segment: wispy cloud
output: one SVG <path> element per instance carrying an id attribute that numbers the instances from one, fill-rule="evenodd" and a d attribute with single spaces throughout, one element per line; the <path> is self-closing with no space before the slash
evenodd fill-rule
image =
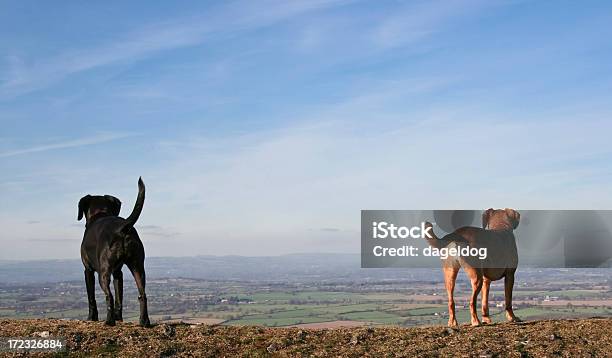
<path id="1" fill-rule="evenodd" d="M 59 242 L 76 242 L 79 240 L 77 239 L 57 238 L 29 238 L 25 241 L 34 242 L 46 243 Z"/>
<path id="2" fill-rule="evenodd" d="M 106 133 L 88 137 L 69 140 L 48 144 L 32 146 L 32 147 L 18 149 L 0 152 L 0 158 L 12 157 L 20 155 L 47 151 L 52 150 L 85 146 L 97 144 L 116 140 L 132 136 L 135 134 Z"/>
<path id="3" fill-rule="evenodd" d="M 339 232 L 342 230 L 338 228 L 328 227 L 326 228 L 320 228 L 319 231 L 324 232 Z"/>
<path id="4" fill-rule="evenodd" d="M 85 49 L 76 49 L 68 50 L 59 55 L 26 65 L 27 61 L 15 56 L 7 57 L 8 68 L 0 84 L 0 99 L 11 98 L 47 87 L 64 79 L 70 75 L 108 65 L 135 61 L 163 51 L 198 45 L 212 37 L 227 37 L 242 31 L 260 28 L 311 11 L 344 3 L 347 1 L 329 0 L 313 0 L 285 1 L 270 0 L 256 3 L 246 1 L 229 3 L 204 15 L 149 25 L 125 35 L 116 41 Z"/>
<path id="5" fill-rule="evenodd" d="M 438 1 L 412 2 L 391 16 L 387 17 L 378 27 L 373 34 L 374 41 L 380 46 L 386 48 L 396 47 L 410 44 L 421 40 L 446 28 L 456 20 L 477 12 L 485 6 L 490 4 L 479 0 L 461 1 Z"/>

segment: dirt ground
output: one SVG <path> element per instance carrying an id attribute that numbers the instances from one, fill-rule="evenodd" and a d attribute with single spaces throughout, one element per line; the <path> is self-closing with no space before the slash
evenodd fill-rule
<path id="1" fill-rule="evenodd" d="M 301 324 L 290 326 L 293 327 L 311 329 L 337 328 L 346 327 L 356 327 L 367 326 L 368 323 L 360 321 L 353 321 L 339 320 L 337 321 L 330 321 L 326 322 L 312 323 Z"/>
<path id="2" fill-rule="evenodd" d="M 28 356 L 66 356 L 87 357 L 91 356 L 152 357 L 256 357 L 260 356 L 297 357 L 305 356 L 326 357 L 436 357 L 440 356 L 477 357 L 592 357 L 612 357 L 612 318 L 592 318 L 590 319 L 534 321 L 515 324 L 505 323 L 479 327 L 462 326 L 457 330 L 439 326 L 411 328 L 385 327 L 362 327 L 327 329 L 283 328 L 269 328 L 254 326 L 237 327 L 181 324 L 172 325 L 162 324 L 149 328 L 142 328 L 130 323 L 122 323 L 110 328 L 99 322 L 90 322 L 59 320 L 0 320 L 0 337 L 48 335 L 52 337 L 64 337 L 67 341 L 68 352 L 60 354 L 33 354 Z M 23 353 L 0 353 L 5 356 L 27 356 Z"/>

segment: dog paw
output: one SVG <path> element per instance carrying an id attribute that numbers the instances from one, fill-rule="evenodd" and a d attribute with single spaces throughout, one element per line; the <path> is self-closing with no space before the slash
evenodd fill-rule
<path id="1" fill-rule="evenodd" d="M 514 322 L 512 323 L 518 322 L 522 322 L 522 320 L 515 316 L 513 312 L 511 311 L 506 311 L 506 318 L 508 322 Z"/>
<path id="2" fill-rule="evenodd" d="M 116 321 L 114 320 L 106 320 L 105 323 L 105 325 L 110 326 L 114 326 L 116 325 Z"/>
<path id="3" fill-rule="evenodd" d="M 482 319 L 482 323 L 485 324 L 491 324 L 492 322 L 491 318 L 488 316 L 483 316 Z"/>
<path id="4" fill-rule="evenodd" d="M 471 324 L 472 327 L 477 327 L 481 326 L 481 322 L 479 321 L 472 321 Z"/>
<path id="5" fill-rule="evenodd" d="M 145 327 L 149 327 L 151 326 L 149 318 L 148 317 L 144 319 L 140 319 L 139 324 L 141 325 L 139 326 Z"/>
<path id="6" fill-rule="evenodd" d="M 449 320 L 448 325 L 447 323 L 448 327 L 454 328 L 458 328 L 458 326 L 459 326 L 457 321 L 455 320 Z"/>

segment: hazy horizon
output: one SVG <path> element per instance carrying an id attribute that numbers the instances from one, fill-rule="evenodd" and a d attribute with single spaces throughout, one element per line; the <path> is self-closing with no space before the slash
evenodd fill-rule
<path id="1" fill-rule="evenodd" d="M 173 256 L 147 256 L 147 258 L 160 259 L 168 258 L 172 259 L 210 257 L 225 258 L 237 257 L 254 258 L 276 257 L 299 256 L 314 256 L 319 255 L 323 256 L 328 255 L 340 255 L 353 256 L 359 259 L 360 257 L 360 253 L 322 252 L 314 253 L 316 252 L 295 252 L 297 253 L 292 253 L 272 255 L 254 255 L 250 256 L 242 255 L 214 255 L 210 254 Z M 52 258 L 48 259 L 42 258 L 15 259 L 5 258 L 0 259 L 0 262 L 26 262 L 35 261 L 39 262 L 50 261 L 66 261 L 75 260 L 80 262 L 80 257 L 73 257 L 59 258 Z"/>

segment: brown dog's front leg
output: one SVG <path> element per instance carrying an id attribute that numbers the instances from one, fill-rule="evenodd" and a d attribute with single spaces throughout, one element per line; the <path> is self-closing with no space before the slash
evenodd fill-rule
<path id="1" fill-rule="evenodd" d="M 491 280 L 486 277 L 483 277 L 482 296 L 482 304 L 481 308 L 482 314 L 482 322 L 486 324 L 490 324 L 492 322 L 490 316 L 489 317 L 488 297 L 490 288 Z"/>
<path id="2" fill-rule="evenodd" d="M 93 321 L 98 321 L 98 315 L 97 306 L 95 298 L 95 282 L 94 271 L 89 269 L 85 269 L 84 273 L 85 277 L 86 288 L 88 301 L 88 309 L 89 311 L 87 319 Z"/>
<path id="3" fill-rule="evenodd" d="M 505 277 L 504 283 L 505 293 L 505 311 L 507 320 L 511 322 L 520 322 L 520 319 L 514 315 L 512 307 L 512 297 L 514 281 L 514 273 L 508 273 Z"/>

